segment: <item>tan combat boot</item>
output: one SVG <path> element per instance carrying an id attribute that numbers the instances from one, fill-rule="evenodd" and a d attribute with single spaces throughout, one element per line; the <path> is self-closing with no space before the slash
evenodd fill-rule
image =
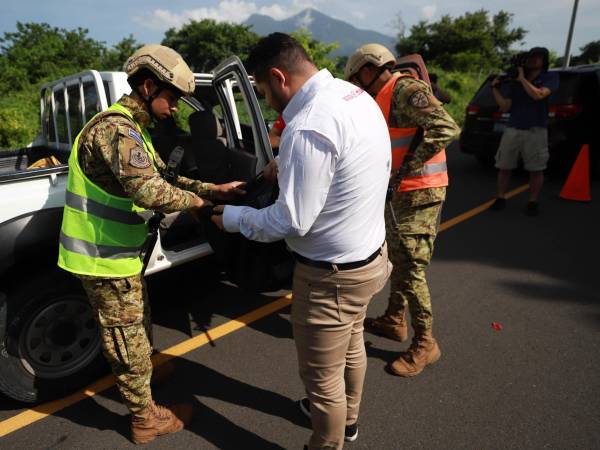
<path id="1" fill-rule="evenodd" d="M 389 315 L 387 313 L 382 316 L 375 318 L 366 318 L 364 322 L 364 327 L 367 332 L 383 336 L 396 341 L 403 342 L 408 339 L 408 329 L 406 321 L 406 310 L 404 309 L 399 318 L 393 318 Z"/>
<path id="2" fill-rule="evenodd" d="M 422 372 L 426 365 L 435 363 L 442 356 L 436 340 L 433 336 L 431 330 L 425 331 L 416 331 L 411 345 L 407 351 L 402 353 L 399 358 L 388 365 L 388 368 L 393 374 L 404 377 L 410 377 L 415 376 Z"/>
<path id="3" fill-rule="evenodd" d="M 136 444 L 144 444 L 149 442 L 162 435 L 177 432 L 190 422 L 193 414 L 193 408 L 191 404 L 183 404 L 166 407 L 156 405 L 153 400 L 146 408 L 136 413 L 132 414 L 131 425 L 132 440 Z"/>

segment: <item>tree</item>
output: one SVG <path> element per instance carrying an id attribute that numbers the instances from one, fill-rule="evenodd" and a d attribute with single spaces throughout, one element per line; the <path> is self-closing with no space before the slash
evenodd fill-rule
<path id="1" fill-rule="evenodd" d="M 579 55 L 573 55 L 570 60 L 570 66 L 574 66 L 586 64 L 600 63 L 600 40 L 595 41 L 591 41 L 579 49 L 582 53 Z M 564 64 L 564 56 L 559 56 L 556 60 L 552 66 L 555 67 L 562 67 Z"/>
<path id="2" fill-rule="evenodd" d="M 104 44 L 87 36 L 88 30 L 81 28 L 70 30 L 52 27 L 46 23 L 23 23 L 17 22 L 17 31 L 6 33 L 0 40 L 0 93 L 5 93 L 11 90 L 21 90 L 45 80 L 59 78 L 68 74 L 85 69 L 97 68 L 104 51 Z"/>
<path id="3" fill-rule="evenodd" d="M 337 60 L 332 60 L 328 55 L 339 47 L 339 43 L 335 42 L 327 44 L 313 39 L 311 32 L 303 28 L 290 33 L 292 34 L 290 35 L 300 42 L 312 60 L 319 69 L 326 69 L 335 75 L 338 71 L 336 64 Z"/>
<path id="4" fill-rule="evenodd" d="M 136 41 L 131 33 L 128 37 L 124 38 L 110 49 L 106 49 L 102 55 L 101 68 L 102 70 L 115 71 L 119 71 L 123 70 L 123 66 L 128 57 L 130 56 L 143 45 Z"/>
<path id="5" fill-rule="evenodd" d="M 166 31 L 162 44 L 177 50 L 195 72 L 208 72 L 218 65 L 222 60 L 234 54 L 245 60 L 249 52 L 259 39 L 258 35 L 250 31 L 248 26 L 216 21 L 209 19 L 198 21 L 191 21 L 178 30 L 172 28 Z"/>
<path id="6" fill-rule="evenodd" d="M 513 15 L 503 10 L 490 18 L 488 11 L 482 9 L 478 11 L 454 18 L 446 14 L 437 22 L 429 23 L 422 21 L 412 27 L 408 36 L 399 35 L 399 39 L 396 49 L 399 54 L 419 53 L 423 56 L 426 62 L 435 64 L 447 70 L 471 70 L 484 69 L 488 70 L 500 67 L 513 53 L 511 46 L 523 39 L 527 31 L 520 27 L 510 29 Z"/>
<path id="7" fill-rule="evenodd" d="M 578 64 L 587 64 L 596 63 L 600 62 L 600 40 L 596 40 L 588 43 L 580 48 L 581 54 L 578 58 Z"/>

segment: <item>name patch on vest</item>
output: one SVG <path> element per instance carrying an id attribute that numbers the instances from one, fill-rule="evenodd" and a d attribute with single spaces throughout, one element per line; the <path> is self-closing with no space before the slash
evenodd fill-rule
<path id="1" fill-rule="evenodd" d="M 129 136 L 136 140 L 138 142 L 143 145 L 143 141 L 141 135 L 132 129 L 130 128 L 129 127 L 128 132 Z"/>
<path id="2" fill-rule="evenodd" d="M 129 165 L 136 168 L 140 169 L 144 169 L 150 167 L 151 163 L 150 159 L 149 159 L 148 155 L 144 149 L 139 147 L 135 147 L 130 150 L 130 154 Z"/>

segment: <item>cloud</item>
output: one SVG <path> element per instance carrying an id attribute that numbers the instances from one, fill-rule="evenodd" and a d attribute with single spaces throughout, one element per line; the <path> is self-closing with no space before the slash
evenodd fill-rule
<path id="1" fill-rule="evenodd" d="M 352 11 L 352 16 L 360 20 L 364 19 L 366 18 L 366 14 L 364 12 L 356 10 L 358 11 Z"/>
<path id="2" fill-rule="evenodd" d="M 421 10 L 422 17 L 427 21 L 431 21 L 434 17 L 436 15 L 437 9 L 437 5 L 433 4 L 431 5 L 427 5 L 422 7 Z"/>
<path id="3" fill-rule="evenodd" d="M 259 7 L 253 1 L 237 0 L 222 0 L 214 7 L 204 7 L 184 10 L 179 12 L 165 9 L 156 9 L 150 13 L 132 18 L 135 22 L 149 29 L 162 30 L 173 27 L 178 28 L 191 20 L 212 19 L 221 22 L 230 22 L 239 23 L 243 22 L 252 14 L 260 14 L 268 16 L 276 20 L 283 20 L 307 8 L 314 8 L 320 0 L 293 0 L 290 5 L 276 3 Z"/>

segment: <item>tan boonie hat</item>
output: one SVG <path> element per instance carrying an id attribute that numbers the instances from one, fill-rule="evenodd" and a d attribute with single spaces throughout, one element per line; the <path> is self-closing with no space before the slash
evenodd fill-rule
<path id="1" fill-rule="evenodd" d="M 179 53 L 168 47 L 154 44 L 152 45 L 145 45 L 133 53 L 127 60 L 124 65 L 124 70 L 127 74 L 129 78 L 141 69 L 148 69 L 153 73 L 162 81 L 170 84 L 185 95 L 191 95 L 194 91 L 195 85 L 194 74 Z"/>
<path id="2" fill-rule="evenodd" d="M 370 63 L 377 67 L 380 67 L 391 62 L 395 62 L 396 59 L 392 53 L 385 46 L 375 43 L 371 43 L 358 48 L 350 57 L 345 67 L 344 74 L 345 79 L 349 81 L 354 75 L 356 75 L 365 64 Z"/>

